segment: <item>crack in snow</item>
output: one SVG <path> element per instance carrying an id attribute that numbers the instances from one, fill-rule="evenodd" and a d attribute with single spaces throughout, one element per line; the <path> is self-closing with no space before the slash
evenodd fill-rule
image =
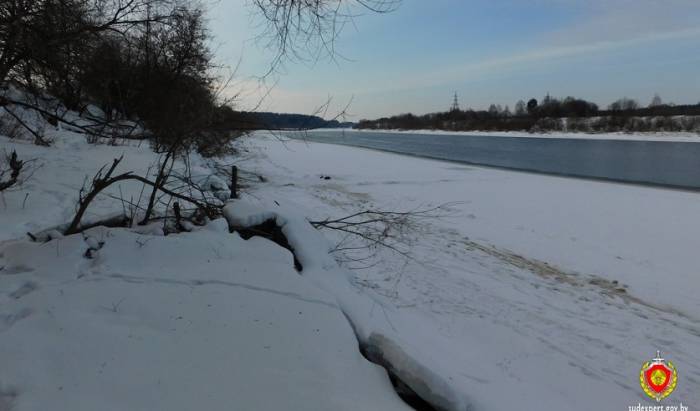
<path id="1" fill-rule="evenodd" d="M 105 277 L 123 280 L 130 283 L 143 284 L 153 283 L 164 284 L 188 286 L 220 285 L 238 288 L 240 288 L 282 296 L 309 303 L 325 306 L 334 309 L 339 309 L 338 305 L 325 301 L 316 299 L 306 298 L 296 293 L 283 291 L 241 283 L 218 280 L 177 280 L 164 278 L 150 277 L 141 277 L 122 274 L 110 274 Z"/>

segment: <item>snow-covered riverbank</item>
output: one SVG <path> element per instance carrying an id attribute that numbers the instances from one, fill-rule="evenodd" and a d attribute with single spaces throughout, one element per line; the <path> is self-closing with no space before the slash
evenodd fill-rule
<path id="1" fill-rule="evenodd" d="M 454 388 L 468 396 L 477 409 L 503 409 L 546 401 L 555 409 L 586 409 L 592 406 L 619 409 L 646 399 L 637 382 L 641 364 L 660 350 L 677 364 L 684 364 L 683 378 L 672 398 L 691 404 L 700 401 L 696 388 L 700 382 L 700 298 L 695 294 L 700 282 L 697 271 L 695 239 L 699 230 L 700 194 L 686 192 L 546 176 L 466 166 L 349 147 L 257 137 L 247 141 L 249 159 L 241 165 L 266 176 L 270 183 L 253 186 L 252 197 L 300 205 L 310 216 L 337 217 L 372 205 L 399 211 L 457 201 L 458 216 L 427 222 L 413 246 L 414 261 L 384 254 L 373 267 L 356 271 L 354 283 L 392 309 L 392 313 L 421 331 L 423 348 L 433 340 L 440 349 L 431 352 L 451 375 Z M 411 340 L 413 330 L 398 330 Z"/>
<path id="2" fill-rule="evenodd" d="M 0 410 L 243 409 L 405 409 L 384 370 L 361 357 L 357 341 L 388 361 L 390 368 L 423 397 L 452 409 L 501 410 L 510 408 L 585 409 L 622 409 L 646 400 L 637 382 L 640 366 L 659 350 L 679 368 L 679 384 L 669 401 L 697 404 L 700 379 L 700 306 L 694 240 L 699 228 L 700 194 L 487 169 L 342 146 L 275 139 L 259 134 L 238 141 L 239 155 L 222 161 L 239 165 L 246 186 L 241 199 L 228 204 L 225 215 L 233 226 L 254 224 L 275 217 L 304 267 L 296 273 L 291 252 L 256 236 L 246 241 L 231 233 L 222 218 L 192 232 L 162 236 L 157 224 L 136 230 L 98 228 L 42 244 L 29 242 L 24 234 L 64 223 L 74 212 L 75 199 L 85 177 L 124 153 L 123 167 L 143 174 L 157 159 L 147 146 L 87 145 L 81 135 L 58 131 L 54 146 L 46 148 L 0 137 L 1 146 L 41 165 L 24 185 L 3 194 L 0 216 Z M 450 203 L 450 212 L 438 219 L 421 220 L 414 228 L 410 260 L 385 250 L 355 270 L 338 267 L 329 250 L 341 237 L 326 231 L 327 241 L 303 220 L 339 217 L 370 207 L 402 211 Z M 120 199 L 137 198 L 142 187 L 125 183 L 99 198 L 89 211 L 91 219 L 124 210 Z M 195 156 L 192 165 L 202 177 L 215 171 L 214 163 Z M 87 248 L 100 248 L 92 258 L 85 258 Z"/>
<path id="3" fill-rule="evenodd" d="M 42 147 L 0 136 L 0 147 L 8 152 L 16 150 L 20 159 L 34 159 L 32 176 L 23 184 L 2 193 L 0 208 L 0 411 L 68 410 L 72 411 L 284 409 L 302 410 L 409 409 L 395 392 L 384 369 L 366 360 L 360 353 L 354 331 L 337 302 L 337 297 L 295 272 L 291 253 L 266 239 L 254 237 L 246 241 L 230 230 L 223 217 L 191 232 L 163 236 L 160 222 L 132 229 L 96 227 L 79 234 L 64 237 L 57 233 L 46 243 L 31 242 L 26 234 L 65 223 L 75 211 L 74 205 L 84 179 L 115 158 L 124 155 L 123 169 L 143 173 L 159 158 L 145 145 L 88 145 L 82 135 L 50 130 L 54 146 Z M 88 218 L 98 218 L 124 211 L 125 204 L 119 198 L 135 202 L 141 190 L 137 183 L 111 187 L 90 207 Z M 205 161 L 195 154 L 191 160 L 201 177 L 213 172 Z"/>

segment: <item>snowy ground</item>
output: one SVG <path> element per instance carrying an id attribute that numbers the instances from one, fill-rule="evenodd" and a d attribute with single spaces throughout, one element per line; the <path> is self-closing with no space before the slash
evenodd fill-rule
<path id="1" fill-rule="evenodd" d="M 6 275 L 2 276 L 0 308 L 0 410 L 172 410 L 291 409 L 300 410 L 357 409 L 358 403 L 373 409 L 408 409 L 393 391 L 383 369 L 366 361 L 359 353 L 355 336 L 332 296 L 302 279 L 293 269 L 291 253 L 260 237 L 245 241 L 229 233 L 226 223 L 185 235 L 145 236 L 123 230 L 93 229 L 86 234 L 106 243 L 95 260 L 82 257 L 88 245 L 79 234 L 40 245 L 23 243 L 5 245 L 3 250 Z"/>
<path id="2" fill-rule="evenodd" d="M 118 171 L 132 170 L 144 176 L 150 165 L 154 165 L 157 158 L 145 142 L 140 145 L 136 142 L 125 146 L 88 145 L 82 135 L 61 132 L 52 147 L 42 147 L 24 141 L 12 140 L 0 136 L 0 156 L 15 150 L 20 160 L 36 160 L 26 167 L 34 174 L 21 186 L 0 194 L 0 241 L 22 237 L 28 232 L 34 232 L 68 222 L 74 216 L 77 194 L 87 177 L 91 178 L 103 166 L 119 156 L 124 155 L 124 159 Z M 88 218 L 105 215 L 122 210 L 121 202 L 102 195 L 88 211 Z M 127 182 L 121 185 L 123 197 L 128 200 L 139 197 L 141 185 Z M 121 195 L 116 187 L 108 193 L 117 196 Z"/>
<path id="3" fill-rule="evenodd" d="M 264 239 L 241 240 L 221 218 L 194 232 L 162 236 L 157 229 L 140 230 L 94 228 L 83 234 L 58 238 L 44 244 L 30 243 L 25 235 L 67 222 L 84 178 L 124 153 L 122 169 L 144 174 L 158 159 L 147 146 L 87 145 L 81 135 L 57 131 L 54 147 L 44 148 L 0 136 L 0 148 L 37 160 L 32 179 L 0 197 L 0 411 L 46 410 L 406 409 L 390 385 L 385 371 L 359 355 L 358 341 L 379 351 L 418 393 L 452 409 L 622 409 L 647 401 L 637 383 L 641 365 L 659 350 L 679 368 L 679 384 L 667 403 L 700 404 L 700 320 L 695 233 L 699 232 L 700 194 L 504 171 L 409 157 L 344 146 L 278 140 L 260 135 L 240 140 L 241 156 L 222 161 L 239 165 L 248 185 L 242 199 L 228 204 L 225 217 L 234 225 L 254 224 L 272 216 L 282 227 L 305 269 L 295 272 L 290 252 Z M 372 267 L 353 271 L 337 267 L 328 251 L 337 237 L 329 231 L 325 240 L 304 219 L 342 216 L 369 207 L 403 210 L 454 202 L 452 216 L 422 222 L 415 233 L 411 259 L 381 252 Z M 123 211 L 119 198 L 137 199 L 141 185 L 124 184 L 114 188 L 89 209 L 90 218 Z M 203 175 L 213 170 L 212 163 L 194 157 L 193 164 Z M 102 245 L 93 260 L 83 256 L 94 244 Z M 264 176 L 265 182 L 252 178 L 248 171 Z"/>
<path id="4" fill-rule="evenodd" d="M 625 133 L 621 132 L 613 133 L 598 133 L 564 132 L 532 133 L 521 131 L 456 131 L 434 130 L 398 130 L 394 129 L 384 130 L 362 129 L 352 129 L 353 132 L 379 133 L 398 133 L 421 134 L 444 135 L 487 136 L 520 137 L 588 139 L 611 140 L 627 140 L 693 142 L 700 142 L 700 134 L 689 132 L 659 132 L 637 133 Z M 347 129 L 322 129 L 310 132 L 336 131 L 349 130 Z"/>
<path id="5" fill-rule="evenodd" d="M 254 198 L 302 205 L 309 217 L 338 217 L 370 206 L 400 210 L 458 201 L 459 216 L 426 222 L 412 251 L 415 261 L 384 254 L 376 266 L 354 272 L 355 286 L 371 295 L 384 309 L 375 315 L 390 317 L 395 333 L 430 355 L 455 390 L 477 409 L 505 409 L 545 403 L 552 409 L 622 409 L 646 400 L 637 382 L 642 363 L 660 350 L 679 367 L 679 384 L 668 403 L 700 404 L 700 306 L 696 240 L 700 227 L 700 194 L 670 190 L 505 171 L 409 157 L 351 147 L 293 141 L 281 143 L 275 139 L 258 136 L 243 143 L 250 153 L 243 167 L 266 176 L 270 182 L 254 186 L 249 193 Z"/>
<path id="6" fill-rule="evenodd" d="M 123 154 L 124 160 L 118 171 L 144 173 L 158 158 L 147 146 L 87 145 L 82 135 L 57 131 L 50 134 L 55 140 L 53 147 L 42 147 L 0 136 L 0 149 L 17 151 L 20 159 L 35 159 L 32 177 L 21 186 L 2 193 L 0 208 L 0 411 L 71 410 L 250 410 L 409 409 L 395 392 L 384 369 L 366 360 L 360 353 L 354 331 L 332 295 L 300 276 L 294 269 L 291 253 L 268 240 L 255 237 L 247 241 L 230 232 L 223 217 L 194 232 L 163 236 L 158 223 L 138 230 L 96 227 L 81 234 L 56 238 L 46 243 L 31 243 L 26 234 L 65 223 L 73 215 L 76 198 L 85 178 Z M 89 212 L 90 217 L 105 216 L 124 210 L 119 198 L 138 199 L 140 185 L 122 184 L 99 198 Z M 206 170 L 207 162 L 195 157 L 197 170 Z M 100 249 L 86 259 L 87 249 Z"/>

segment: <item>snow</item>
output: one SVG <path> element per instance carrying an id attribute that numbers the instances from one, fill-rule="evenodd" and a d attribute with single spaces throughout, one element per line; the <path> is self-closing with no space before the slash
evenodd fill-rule
<path id="1" fill-rule="evenodd" d="M 231 194 L 230 190 L 225 181 L 220 177 L 212 173 L 212 170 L 201 166 L 194 166 L 191 170 L 192 178 L 193 182 L 203 189 L 212 192 L 215 197 L 222 201 L 225 201 L 230 198 Z"/>
<path id="2" fill-rule="evenodd" d="M 188 234 L 151 237 L 120 229 L 95 228 L 86 235 L 102 239 L 104 245 L 92 261 L 82 257 L 88 245 L 79 234 L 41 244 L 20 241 L 4 247 L 6 270 L 13 274 L 3 276 L 0 335 L 0 382 L 17 388 L 16 410 L 64 409 L 68 410 L 315 409 L 357 409 L 359 403 L 376 409 L 407 409 L 393 391 L 384 370 L 366 361 L 358 351 L 354 334 L 332 298 L 294 273 L 291 253 L 258 236 L 246 241 L 225 231 L 204 229 Z"/>
<path id="3" fill-rule="evenodd" d="M 409 410 L 395 392 L 385 370 L 363 358 L 358 348 L 357 338 L 334 296 L 296 273 L 292 253 L 261 237 L 245 240 L 229 232 L 229 225 L 222 217 L 186 233 L 165 235 L 159 222 L 131 229 L 96 227 L 79 234 L 64 236 L 57 230 L 72 218 L 80 186 L 103 165 L 124 154 L 118 172 L 132 170 L 145 176 L 158 159 L 147 145 L 88 145 L 84 137 L 68 130 L 47 129 L 54 146 L 42 147 L 0 136 L 1 149 L 18 152 L 21 159 L 36 158 L 34 174 L 22 185 L 2 194 L 0 209 L 0 411 L 49 410 L 159 410 L 302 409 L 307 410 L 356 409 Z M 141 184 L 126 183 L 111 188 L 87 211 L 91 220 L 105 219 L 125 210 L 120 198 L 137 200 Z M 228 191 L 203 158 L 192 157 L 193 180 L 215 194 Z M 42 233 L 47 242 L 31 242 L 25 232 Z"/>
<path id="4" fill-rule="evenodd" d="M 329 131 L 347 131 L 369 133 L 401 133 L 435 135 L 453 135 L 474 136 L 507 137 L 548 138 L 575 139 L 616 140 L 661 141 L 690 142 L 700 142 L 700 133 L 686 132 L 641 132 L 633 133 L 619 132 L 597 133 L 569 132 L 560 132 L 556 131 L 541 133 L 543 132 L 511 131 L 453 131 L 426 129 L 422 130 L 378 129 L 329 129 L 310 130 L 309 133 Z"/>
<path id="5" fill-rule="evenodd" d="M 386 313 L 387 308 L 382 306 L 380 302 L 373 300 L 351 285 L 349 272 L 340 268 L 329 254 L 331 247 L 327 240 L 298 213 L 299 206 L 289 203 L 284 206 L 267 204 L 259 201 L 252 203 L 242 200 L 233 200 L 224 208 L 224 215 L 232 226 L 250 227 L 272 218 L 282 230 L 303 267 L 303 276 L 311 279 L 322 289 L 335 296 L 341 309 L 353 326 L 354 331 L 361 344 L 376 356 L 386 359 L 391 369 L 403 382 L 407 384 L 425 400 L 444 409 L 461 410 L 472 408 L 465 395 L 451 387 L 447 380 L 452 378 L 447 370 L 439 371 L 442 367 L 440 363 L 432 360 L 429 351 L 417 344 L 418 338 L 407 341 L 401 341 L 402 336 L 388 316 L 383 318 L 374 315 L 374 311 L 380 309 Z M 404 329 L 410 329 L 412 324 L 402 324 Z"/>
<path id="6" fill-rule="evenodd" d="M 383 365 L 423 398 L 444 409 L 504 410 L 541 408 L 581 410 L 596 407 L 619 409 L 649 401 L 638 386 L 639 369 L 659 350 L 679 368 L 679 385 L 666 403 L 700 403 L 700 303 L 696 251 L 700 194 L 696 193 L 481 168 L 344 146 L 277 140 L 261 133 L 237 142 L 242 155 L 220 161 L 266 178 L 243 187 L 242 199 L 227 201 L 223 217 L 179 234 L 164 235 L 162 222 L 130 229 L 97 227 L 65 237 L 56 229 L 71 219 L 83 180 L 123 154 L 119 170 L 146 175 L 158 159 L 145 142 L 117 146 L 87 144 L 82 135 L 45 126 L 54 144 L 48 148 L 0 136 L 0 145 L 6 152 L 17 151 L 21 159 L 36 159 L 32 178 L 0 196 L 0 411 L 58 409 L 73 410 L 374 409 L 409 409 L 395 393 L 385 370 L 361 356 L 360 346 L 370 359 Z M 403 211 L 451 203 L 451 214 L 421 221 L 412 235 L 411 260 L 383 250 L 362 270 L 338 263 L 332 250 L 340 239 L 336 232 L 315 230 L 307 221 L 342 216 L 368 208 Z M 138 199 L 142 184 L 128 182 L 112 187 L 89 208 L 87 220 L 97 221 L 125 211 L 121 199 Z M 217 175 L 215 162 L 194 156 L 190 162 L 193 181 L 223 202 L 230 196 L 224 176 Z M 274 218 L 295 254 L 259 236 L 244 240 L 228 229 L 258 225 Z M 29 242 L 27 231 L 52 239 L 44 243 Z M 304 267 L 300 273 L 294 270 L 294 255 Z"/>
<path id="7" fill-rule="evenodd" d="M 55 140 L 52 147 L 43 147 L 34 145 L 30 142 L 19 140 L 13 140 L 0 136 L 0 153 L 16 150 L 20 160 L 36 159 L 32 166 L 34 171 L 32 177 L 21 186 L 4 192 L 0 199 L 0 241 L 25 236 L 27 232 L 35 232 L 69 222 L 74 214 L 79 192 L 86 178 L 90 178 L 103 166 L 124 154 L 123 162 L 116 171 L 117 173 L 129 170 L 145 175 L 148 169 L 157 159 L 146 143 L 123 146 L 95 145 L 86 144 L 85 139 L 82 135 L 68 132 L 56 132 L 50 136 Z M 122 203 L 103 194 L 88 210 L 86 216 L 88 220 L 123 211 Z M 118 197 L 123 194 L 126 200 L 138 198 L 142 184 L 133 182 L 125 182 L 105 192 Z"/>
<path id="8" fill-rule="evenodd" d="M 700 194 L 688 192 L 480 168 L 356 148 L 292 140 L 283 142 L 260 135 L 240 144 L 249 154 L 239 166 L 265 176 L 269 183 L 253 186 L 247 195 L 263 204 L 281 204 L 256 207 L 264 210 L 289 209 L 315 219 L 343 216 L 369 207 L 404 210 L 456 202 L 457 216 L 424 222 L 411 251 L 415 259 L 407 261 L 390 253 L 381 254 L 372 267 L 344 274 L 357 293 L 374 301 L 364 304 L 339 281 L 317 279 L 337 300 L 352 322 L 360 339 L 367 343 L 375 330 L 386 345 L 407 354 L 396 362 L 416 364 L 423 371 L 408 371 L 407 375 L 438 386 L 447 383 L 452 400 L 479 409 L 499 410 L 546 402 L 553 409 L 588 409 L 593 405 L 618 410 L 647 400 L 638 385 L 639 368 L 659 350 L 680 367 L 679 384 L 669 401 L 690 404 L 700 401 L 696 388 L 700 382 L 700 300 L 696 294 L 700 281 L 697 276 L 696 235 L 699 230 Z M 315 253 L 324 253 L 330 246 L 318 244 Z M 330 240 L 341 240 L 329 232 Z"/>

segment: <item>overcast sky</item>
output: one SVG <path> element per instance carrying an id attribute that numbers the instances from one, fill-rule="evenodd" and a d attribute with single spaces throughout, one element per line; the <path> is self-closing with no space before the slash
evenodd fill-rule
<path id="1" fill-rule="evenodd" d="M 267 85 L 275 85 L 259 109 L 282 112 L 311 113 L 331 96 L 333 100 L 329 115 L 353 100 L 349 110 L 355 120 L 409 112 L 419 114 L 449 109 L 454 91 L 458 93 L 462 108 L 485 108 L 492 103 L 513 106 L 518 99 L 540 98 L 548 92 L 557 97 L 572 95 L 593 101 L 603 106 L 622 96 L 634 98 L 647 105 L 657 91 L 665 102 L 700 103 L 700 0 L 404 0 L 397 12 L 379 15 L 364 13 L 347 26 L 335 46 L 342 57 L 335 62 L 324 60 L 314 63 L 288 63 L 282 73 L 269 79 Z M 241 62 L 232 91 L 240 92 L 240 108 L 253 108 L 263 92 L 254 79 L 267 71 L 274 55 L 254 39 L 261 29 L 248 0 L 221 0 L 210 7 L 211 32 L 215 37 L 214 50 L 218 61 L 233 66 Z"/>

